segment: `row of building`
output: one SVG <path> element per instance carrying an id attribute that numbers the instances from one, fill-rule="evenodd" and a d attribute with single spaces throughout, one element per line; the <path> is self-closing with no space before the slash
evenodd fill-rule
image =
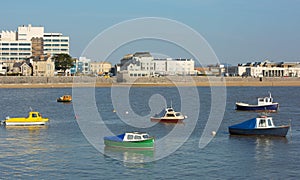
<path id="1" fill-rule="evenodd" d="M 243 64 L 238 64 L 238 66 L 233 66 L 224 68 L 224 70 L 225 74 L 230 75 L 257 77 L 300 77 L 300 63 L 298 62 L 272 62 L 268 60 L 264 60 L 266 61 L 258 62 L 251 62 Z"/>
<path id="2" fill-rule="evenodd" d="M 121 60 L 120 64 L 117 64 L 116 67 L 118 74 L 120 74 L 124 77 L 133 77 L 154 76 L 177 75 L 194 75 L 196 72 L 195 67 L 195 63 L 193 59 L 174 59 L 170 58 L 160 59 L 156 59 L 148 52 L 137 52 L 134 54 L 129 54 L 124 56 Z"/>
<path id="3" fill-rule="evenodd" d="M 88 59 L 84 57 L 80 57 L 79 59 L 75 59 L 73 67 L 64 71 L 55 70 L 55 64 L 51 56 L 48 56 L 45 60 L 41 60 L 32 58 L 29 58 L 25 60 L 19 61 L 9 61 L 0 63 L 0 75 L 19 76 L 45 76 L 49 77 L 59 75 L 67 76 L 84 75 L 101 75 L 110 73 L 112 68 L 111 64 L 107 62 L 92 62 Z"/>
<path id="4" fill-rule="evenodd" d="M 85 57 L 75 58 L 74 66 L 65 72 L 65 75 L 89 75 L 116 74 L 125 78 L 136 77 L 140 77 L 176 75 L 204 75 L 227 76 L 275 77 L 280 77 L 284 76 L 295 77 L 300 77 L 300 64 L 297 62 L 271 62 L 267 60 L 262 62 L 254 62 L 242 64 L 235 66 L 225 66 L 220 64 L 206 67 L 195 67 L 195 63 L 193 59 L 177 59 L 169 58 L 159 59 L 155 58 L 148 52 L 137 52 L 133 54 L 128 54 L 123 57 L 118 64 L 114 65 L 108 62 L 96 62 Z M 0 36 L 0 75 L 12 75 L 35 76 L 53 76 L 57 74 L 52 56 L 58 54 L 69 54 L 70 46 L 70 38 L 60 33 L 46 33 L 43 26 L 35 27 L 29 24 L 28 26 L 23 25 L 18 27 L 16 31 L 1 31 Z"/>

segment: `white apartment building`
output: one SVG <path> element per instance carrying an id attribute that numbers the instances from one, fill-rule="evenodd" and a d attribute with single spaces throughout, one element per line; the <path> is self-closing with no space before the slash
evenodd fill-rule
<path id="1" fill-rule="evenodd" d="M 61 33 L 44 33 L 43 37 L 44 43 L 43 41 L 44 51 L 44 55 L 51 54 L 51 55 L 64 53 L 65 54 L 69 54 L 69 37 L 61 35 L 63 34 Z"/>
<path id="2" fill-rule="evenodd" d="M 195 64 L 193 59 L 177 59 L 167 58 L 165 59 L 156 59 L 153 61 L 155 64 L 155 73 L 157 73 L 167 75 L 193 75 L 196 73 L 194 68 Z"/>
<path id="3" fill-rule="evenodd" d="M 277 63 L 266 61 L 264 62 L 258 62 L 248 63 L 241 65 L 238 66 L 238 75 L 241 76 L 263 77 L 285 77 L 283 76 L 290 77 L 300 77 L 300 63 L 296 62 L 281 62 Z"/>
<path id="4" fill-rule="evenodd" d="M 153 76 L 158 74 L 163 75 L 190 75 L 195 74 L 194 65 L 194 60 L 192 59 L 174 59 L 170 58 L 164 59 L 154 59 L 149 52 L 138 52 L 130 56 L 126 55 L 121 61 L 121 71 L 128 73 L 129 76 L 137 77 L 142 76 Z"/>
<path id="5" fill-rule="evenodd" d="M 17 40 L 18 36 L 18 33 L 13 31 L 2 31 L 0 35 L 0 61 L 21 60 L 26 59 L 32 55 L 31 48 L 31 41 L 29 41 L 25 39 L 23 39 L 19 41 Z"/>
<path id="6" fill-rule="evenodd" d="M 60 33 L 44 33 L 44 27 L 34 27 L 29 24 L 28 26 L 22 25 L 24 26 L 19 26 L 17 31 L 2 31 L 0 34 L 0 61 L 15 60 L 23 60 L 28 58 L 34 55 L 33 47 L 33 38 L 41 38 L 40 44 L 36 44 L 35 40 L 35 48 L 37 45 L 39 50 L 45 55 L 51 54 L 51 55 L 64 53 L 69 54 L 69 37 L 64 36 Z"/>

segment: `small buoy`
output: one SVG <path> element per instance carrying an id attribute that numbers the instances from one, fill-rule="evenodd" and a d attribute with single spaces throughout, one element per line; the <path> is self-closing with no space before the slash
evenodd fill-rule
<path id="1" fill-rule="evenodd" d="M 128 114 L 128 111 L 124 112 L 127 114 Z"/>
<path id="2" fill-rule="evenodd" d="M 114 112 L 116 112 L 115 108 L 113 111 Z"/>
<path id="3" fill-rule="evenodd" d="M 214 132 L 213 130 L 211 133 L 212 136 L 215 136 L 216 134 L 215 130 Z"/>

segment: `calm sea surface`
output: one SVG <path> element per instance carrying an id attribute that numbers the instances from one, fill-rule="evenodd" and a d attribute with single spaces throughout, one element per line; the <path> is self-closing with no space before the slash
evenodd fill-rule
<path id="1" fill-rule="evenodd" d="M 130 151 L 104 148 L 105 155 L 98 151 L 94 146 L 89 143 L 83 134 L 78 123 L 82 117 L 78 117 L 71 104 L 56 103 L 56 98 L 64 94 L 72 94 L 72 88 L 44 89 L 0 89 L 1 98 L 0 105 L 0 119 L 5 119 L 6 116 L 25 116 L 31 108 L 38 111 L 45 117 L 50 119 L 49 125 L 41 128 L 19 128 L 0 126 L 0 179 L 113 179 L 218 179 L 295 179 L 300 177 L 300 113 L 299 109 L 300 101 L 300 87 L 227 87 L 225 114 L 216 135 L 204 149 L 199 149 L 199 141 L 211 109 L 211 89 L 207 87 L 198 87 L 200 106 L 200 111 L 195 128 L 191 130 L 191 134 L 181 147 L 174 152 L 162 159 L 154 160 L 158 155 L 156 151 Z M 228 126 L 258 116 L 252 112 L 238 112 L 234 110 L 235 101 L 243 101 L 255 103 L 258 96 L 268 96 L 268 91 L 272 92 L 273 99 L 280 103 L 280 111 L 272 114 L 274 121 L 277 125 L 292 123 L 292 129 L 285 138 L 252 137 L 232 136 L 228 135 Z M 181 108 L 180 95 L 176 87 L 150 87 L 148 88 L 131 88 L 128 96 L 131 107 L 138 116 L 150 115 L 149 98 L 156 93 L 161 95 L 169 105 L 171 101 L 176 110 Z M 117 134 L 129 130 L 136 130 L 138 129 L 124 123 L 114 110 L 110 88 L 95 88 L 96 103 L 99 113 L 106 125 L 112 132 Z M 151 127 L 138 130 L 147 131 L 158 139 L 162 138 L 172 131 L 176 126 L 168 124 L 156 124 Z M 192 120 L 188 118 L 185 124 L 178 124 L 179 130 L 188 127 Z M 99 137 L 99 146 L 103 143 Z M 145 162 L 150 159 L 155 161 Z"/>

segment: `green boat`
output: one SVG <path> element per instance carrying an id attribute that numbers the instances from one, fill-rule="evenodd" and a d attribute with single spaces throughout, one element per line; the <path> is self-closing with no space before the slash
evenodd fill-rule
<path id="1" fill-rule="evenodd" d="M 153 149 L 154 147 L 154 137 L 150 137 L 147 133 L 139 132 L 128 132 L 115 136 L 110 136 L 104 137 L 104 142 L 105 146 L 110 147 L 118 148 L 133 149 Z"/>

